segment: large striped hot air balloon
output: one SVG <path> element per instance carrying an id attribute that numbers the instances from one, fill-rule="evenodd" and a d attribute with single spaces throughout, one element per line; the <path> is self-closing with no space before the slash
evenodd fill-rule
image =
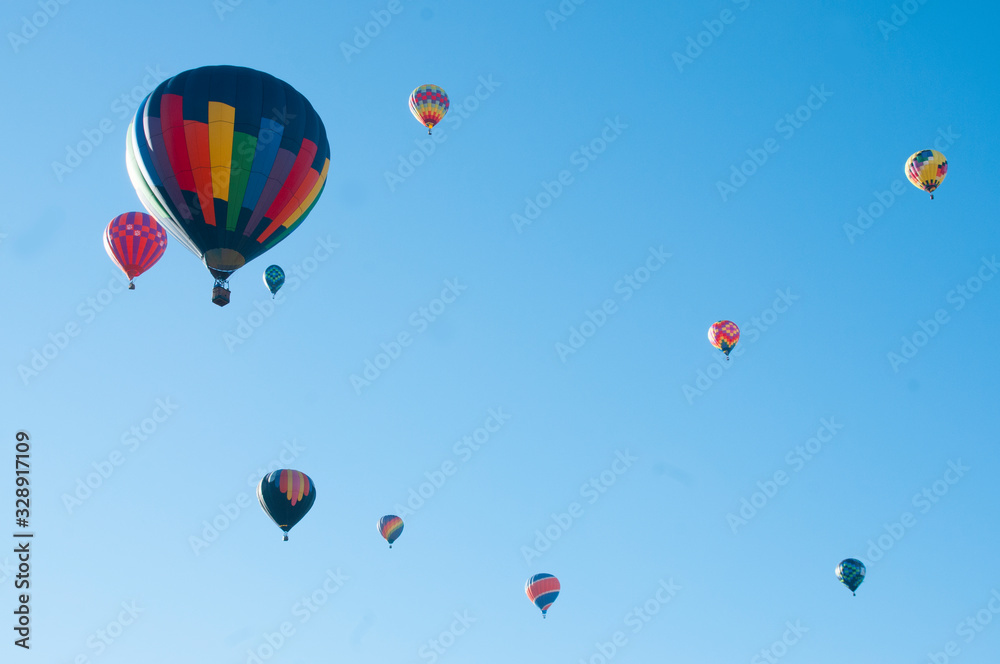
<path id="1" fill-rule="evenodd" d="M 134 290 L 133 280 L 153 266 L 164 254 L 167 244 L 167 234 L 152 216 L 139 212 L 131 212 L 119 215 L 112 219 L 103 235 L 104 246 L 109 256 L 129 278 L 129 289 Z"/>
<path id="2" fill-rule="evenodd" d="M 551 574 L 541 573 L 533 576 L 528 579 L 525 586 L 525 591 L 528 597 L 541 611 L 544 619 L 548 610 L 559 594 L 561 587 L 557 578 Z"/>
<path id="3" fill-rule="evenodd" d="M 326 182 L 330 160 L 330 149 L 323 123 L 307 99 L 286 83 L 266 73 L 236 66 L 210 66 L 186 71 L 160 83 L 141 104 L 127 132 L 126 159 L 129 176 L 143 205 L 185 246 L 202 260 L 216 280 L 213 301 L 223 307 L 229 300 L 228 279 L 234 271 L 277 244 L 298 227 L 314 207 Z"/>
<path id="4" fill-rule="evenodd" d="M 409 100 L 409 107 L 413 115 L 420 123 L 428 128 L 429 136 L 433 127 L 440 123 L 449 108 L 450 103 L 447 95 L 443 89 L 435 85 L 429 84 L 417 87 L 411 94 Z"/>
<path id="5" fill-rule="evenodd" d="M 721 320 L 711 325 L 708 334 L 708 339 L 713 346 L 725 353 L 727 360 L 730 352 L 736 345 L 740 336 L 740 332 L 738 327 L 734 322 L 726 320 Z"/>
<path id="6" fill-rule="evenodd" d="M 283 541 L 288 541 L 288 531 L 301 520 L 313 505 L 316 497 L 315 484 L 306 474 L 295 470 L 279 469 L 264 476 L 258 486 L 257 493 L 259 501 L 263 509 L 284 533 Z"/>
<path id="7" fill-rule="evenodd" d="M 938 188 L 945 178 L 948 170 L 948 163 L 946 157 L 938 151 L 930 149 L 926 149 L 915 153 L 908 158 L 904 166 L 904 172 L 911 183 L 918 188 L 928 192 L 933 201 L 933 192 Z"/>
<path id="8" fill-rule="evenodd" d="M 383 538 L 387 540 L 390 549 L 392 548 L 392 544 L 401 534 L 403 530 L 403 522 L 400 517 L 393 515 L 387 515 L 380 518 L 378 525 L 378 529 Z"/>

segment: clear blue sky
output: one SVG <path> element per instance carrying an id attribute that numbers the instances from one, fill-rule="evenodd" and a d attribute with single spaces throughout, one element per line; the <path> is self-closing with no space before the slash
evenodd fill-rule
<path id="1" fill-rule="evenodd" d="M 1000 646 L 996 523 L 998 359 L 991 344 L 1000 323 L 1000 283 L 989 264 L 1000 252 L 996 212 L 997 8 L 981 3 L 914 2 L 895 16 L 892 2 L 562 2 L 482 2 L 227 3 L 53 2 L 40 29 L 27 28 L 40 3 L 15 0 L 3 8 L 5 209 L 0 254 L 7 276 L 2 384 L 9 464 L 17 429 L 32 435 L 32 650 L 16 648 L 6 622 L 3 662 L 149 662 L 271 662 L 601 662 L 729 662 L 811 662 L 922 662 L 949 647 L 961 662 L 992 662 Z M 113 215 L 141 208 L 124 168 L 127 116 L 159 78 L 211 63 L 267 70 L 302 91 L 324 119 L 332 145 L 329 184 L 311 215 L 291 237 L 232 277 L 232 304 L 212 306 L 208 270 L 174 240 L 161 262 L 123 293 L 99 236 Z M 307 472 L 316 482 L 318 501 L 286 542 L 256 503 L 253 486 L 271 461 Z M 445 87 L 453 105 L 433 147 L 406 107 L 408 92 L 424 82 Z M 951 165 L 934 201 L 903 180 L 903 161 L 938 140 Z M 564 589 L 544 621 L 522 592 L 525 579 L 540 571 L 558 576 Z M 705 332 L 719 318 L 742 326 L 741 352 L 723 370 Z M 390 552 L 375 530 L 378 517 L 398 511 L 427 479 L 424 503 L 404 514 L 405 532 Z M 866 561 L 869 575 L 854 598 L 833 576 L 836 563 L 849 556 Z M 353 381 L 401 332 L 409 343 L 368 386 Z M 274 308 L 260 275 L 273 261 L 291 275 Z M 0 608 L 12 623 L 14 580 L 1 568 Z M 78 505 L 68 501 L 92 472 L 113 470 Z M 13 533 L 12 472 L 6 472 L 4 530 Z M 195 543 L 213 520 L 225 526 L 206 548 Z M 743 499 L 763 505 L 743 523 L 737 522 Z M 976 614 L 992 621 L 979 631 L 959 624 Z"/>

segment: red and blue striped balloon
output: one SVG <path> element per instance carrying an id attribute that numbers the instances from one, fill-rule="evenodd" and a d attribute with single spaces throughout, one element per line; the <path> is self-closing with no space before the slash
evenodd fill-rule
<path id="1" fill-rule="evenodd" d="M 541 611 L 544 619 L 548 610 L 559 594 L 561 587 L 557 578 L 551 574 L 541 573 L 533 576 L 528 579 L 525 586 L 525 591 L 528 597 Z"/>

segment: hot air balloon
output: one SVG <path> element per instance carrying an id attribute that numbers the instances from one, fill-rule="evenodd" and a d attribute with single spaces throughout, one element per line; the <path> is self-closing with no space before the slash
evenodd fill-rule
<path id="1" fill-rule="evenodd" d="M 390 550 L 392 548 L 392 544 L 401 534 L 403 530 L 403 522 L 400 517 L 393 515 L 387 515 L 380 518 L 378 525 L 378 529 L 381 535 L 388 541 Z"/>
<path id="2" fill-rule="evenodd" d="M 450 104 L 448 96 L 443 89 L 435 85 L 429 84 L 417 87 L 411 94 L 409 100 L 409 107 L 413 115 L 420 123 L 428 128 L 429 136 L 433 127 L 439 124 L 448 110 Z"/>
<path id="3" fill-rule="evenodd" d="M 850 558 L 842 561 L 836 568 L 835 573 L 839 581 L 848 587 L 855 596 L 857 589 L 863 581 L 866 574 L 866 569 L 864 564 L 856 559 Z"/>
<path id="4" fill-rule="evenodd" d="M 301 520 L 313 505 L 316 495 L 316 488 L 312 480 L 305 474 L 299 471 L 286 469 L 279 469 L 264 476 L 258 486 L 257 495 L 263 509 L 284 532 L 283 541 L 288 541 L 288 531 Z"/>
<path id="5" fill-rule="evenodd" d="M 904 165 L 904 171 L 911 184 L 929 193 L 932 201 L 934 199 L 933 192 L 938 188 L 945 178 L 948 170 L 948 163 L 946 157 L 940 152 L 929 149 L 925 149 L 911 155 Z"/>
<path id="6" fill-rule="evenodd" d="M 135 290 L 133 280 L 153 266 L 164 254 L 167 244 L 167 234 L 156 220 L 150 215 L 139 212 L 131 212 L 116 216 L 110 222 L 103 235 L 104 246 L 109 256 L 129 278 L 129 290 Z"/>
<path id="7" fill-rule="evenodd" d="M 330 151 L 324 125 L 310 103 L 290 85 L 266 73 L 236 66 L 211 66 L 185 71 L 159 84 L 141 104 L 126 134 L 126 163 L 131 181 L 143 205 L 175 238 L 202 260 L 216 280 L 212 301 L 222 307 L 229 302 L 228 278 L 234 271 L 277 244 L 298 227 L 314 207 L 324 187 L 328 175 Z"/>
<path id="8" fill-rule="evenodd" d="M 736 346 L 740 336 L 740 332 L 738 326 L 731 321 L 725 320 L 721 320 L 711 325 L 708 334 L 708 338 L 711 344 L 718 349 L 724 352 L 728 361 L 730 351 Z"/>
<path id="9" fill-rule="evenodd" d="M 548 610 L 557 597 L 561 589 L 560 584 L 557 578 L 550 574 L 545 573 L 541 573 L 533 576 L 528 579 L 525 586 L 525 591 L 528 597 L 541 611 L 544 619 Z"/>
<path id="10" fill-rule="evenodd" d="M 272 294 L 272 300 L 285 281 L 285 274 L 281 267 L 277 265 L 271 265 L 264 271 L 263 278 L 265 284 Z"/>

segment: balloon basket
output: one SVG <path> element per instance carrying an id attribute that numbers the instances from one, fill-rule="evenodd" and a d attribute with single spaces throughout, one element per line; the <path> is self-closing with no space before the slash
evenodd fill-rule
<path id="1" fill-rule="evenodd" d="M 226 288 L 220 285 L 216 285 L 213 289 L 212 302 L 221 307 L 226 306 L 230 301 L 230 296 L 231 292 Z"/>

